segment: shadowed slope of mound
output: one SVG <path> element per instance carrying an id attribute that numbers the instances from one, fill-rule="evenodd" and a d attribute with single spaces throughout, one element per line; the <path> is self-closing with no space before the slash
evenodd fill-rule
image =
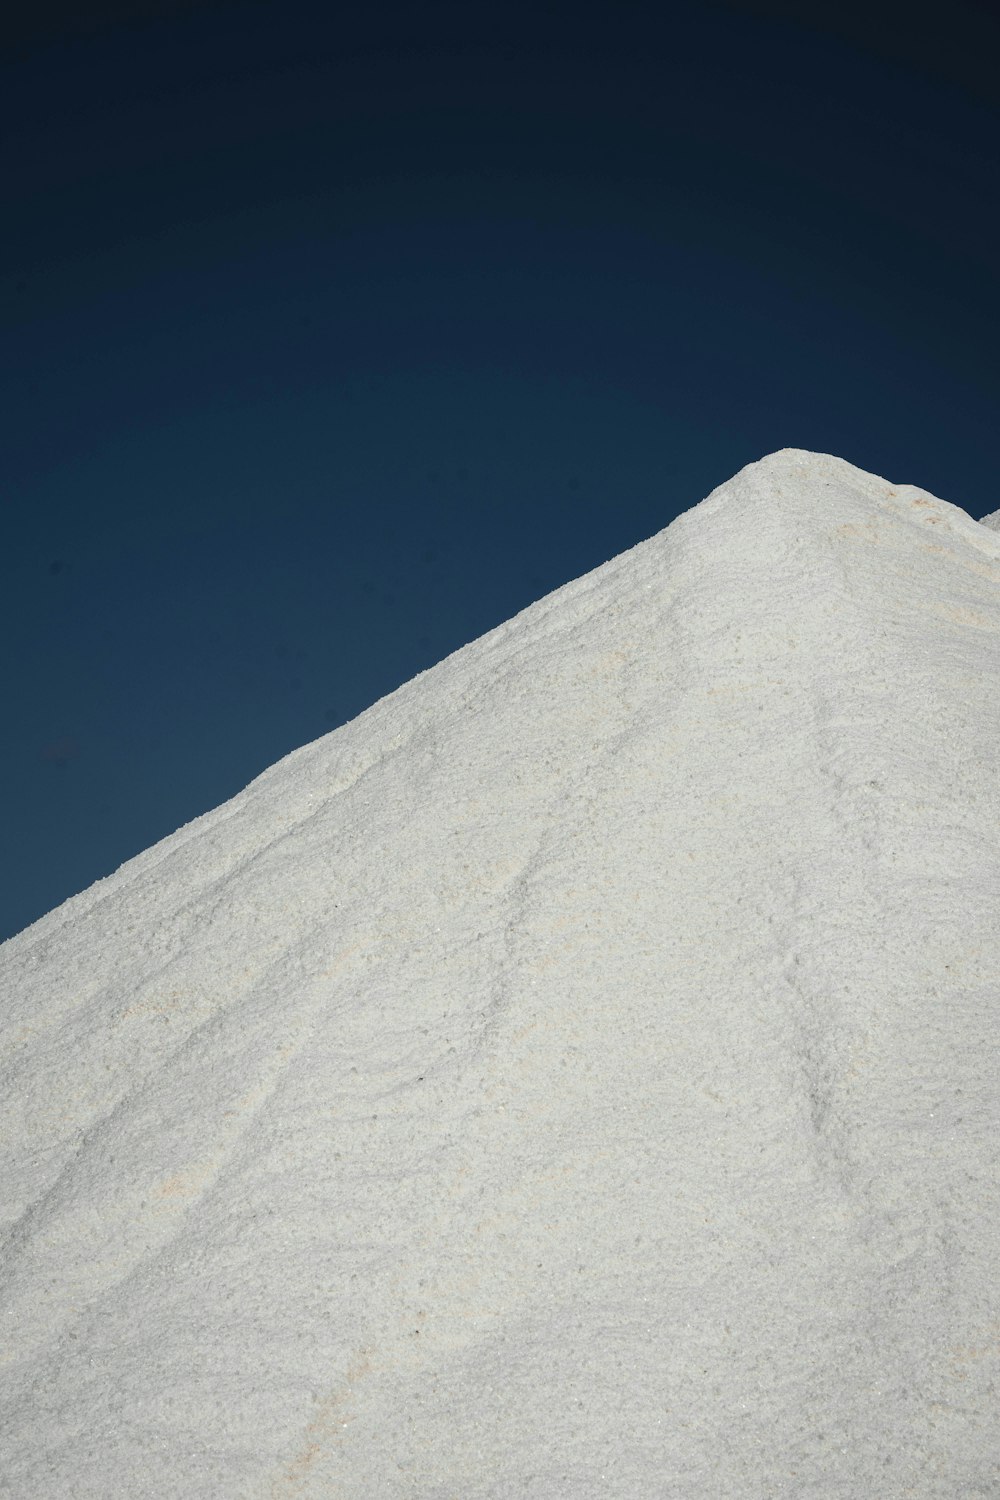
<path id="1" fill-rule="evenodd" d="M 10 1437 L 7 1482 L 16 1496 L 659 1496 L 987 1494 L 998 1481 L 992 1386 L 998 1359 L 995 1034 L 1000 983 L 1000 783 L 1000 538 L 953 506 L 825 457 L 788 449 L 746 469 L 658 536 L 540 602 L 315 744 L 0 948 L 4 1350 L 0 1356 L 0 1425 Z"/>

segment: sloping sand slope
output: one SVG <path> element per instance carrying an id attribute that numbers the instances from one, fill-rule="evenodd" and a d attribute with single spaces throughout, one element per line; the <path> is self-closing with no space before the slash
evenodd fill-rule
<path id="1" fill-rule="evenodd" d="M 311 1497 L 574 1500 L 957 1497 L 1000 1495 L 998 1130 L 1000 1126 L 1000 535 L 949 504 L 828 457 L 788 449 L 750 466 L 654 538 L 540 602 L 258 780 L 0 948 L 0 1319 L 0 1493 L 18 1500 Z"/>

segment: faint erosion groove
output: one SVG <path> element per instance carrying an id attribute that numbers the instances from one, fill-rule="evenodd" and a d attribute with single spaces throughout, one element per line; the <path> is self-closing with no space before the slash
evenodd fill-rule
<path id="1" fill-rule="evenodd" d="M 871 594 L 858 586 L 851 560 L 840 556 L 842 527 L 827 538 L 817 537 L 822 550 L 820 570 L 814 575 L 828 602 L 829 630 L 837 632 L 832 643 L 816 640 L 802 708 L 812 749 L 799 772 L 814 777 L 819 804 L 813 812 L 812 837 L 799 854 L 788 899 L 775 936 L 781 947 L 780 973 L 786 995 L 802 1105 L 817 1170 L 838 1194 L 850 1198 L 857 1190 L 851 1075 L 862 1049 L 844 992 L 857 950 L 872 945 L 872 916 L 879 908 L 878 874 L 872 854 L 880 837 L 876 766 L 864 764 L 881 731 L 878 681 L 889 669 L 881 629 L 866 603 Z M 828 891 L 838 892 L 831 907 Z"/>
<path id="2" fill-rule="evenodd" d="M 843 991 L 845 978 L 839 956 L 871 941 L 868 930 L 858 927 L 858 912 L 877 910 L 878 894 L 865 837 L 859 837 L 845 783 L 836 767 L 837 737 L 828 705 L 818 693 L 813 698 L 815 762 L 825 794 L 815 816 L 812 841 L 800 858 L 778 935 L 783 947 L 781 970 L 791 1008 L 790 1020 L 805 1116 L 809 1123 L 814 1159 L 823 1177 L 849 1195 L 853 1187 L 852 1133 L 846 1079 L 852 1040 Z M 828 904 L 831 876 L 839 895 L 834 905 Z"/>
<path id="3" fill-rule="evenodd" d="M 233 1011 L 212 1013 L 80 1136 L 56 1180 L 26 1209 L 9 1235 L 2 1268 L 7 1319 L 0 1365 L 30 1358 L 133 1276 L 139 1266 L 160 1255 L 237 1157 L 240 1144 L 279 1088 L 283 1076 L 309 1038 L 312 1011 L 326 1000 L 326 989 L 307 986 L 296 1002 L 283 1004 L 281 1034 L 275 1039 L 266 1002 L 250 1027 Z M 298 975 L 297 955 L 286 952 L 260 974 L 248 997 L 295 992 L 284 971 Z M 230 1060 L 225 1074 L 215 1064 L 220 1052 Z"/>
<path id="4" fill-rule="evenodd" d="M 310 1493 L 351 1496 L 358 1492 L 356 1473 L 341 1469 L 346 1432 L 358 1415 L 358 1402 L 365 1386 L 382 1376 L 394 1381 L 421 1371 L 431 1374 L 437 1362 L 453 1351 L 455 1338 L 474 1339 L 477 1326 L 466 1304 L 477 1279 L 469 1272 L 469 1288 L 462 1285 L 471 1258 L 469 1216 L 475 1212 L 475 1164 L 488 1160 L 482 1129 L 468 1128 L 503 1077 L 492 1066 L 503 1053 L 504 1030 L 525 1020 L 517 985 L 521 965 L 517 949 L 519 928 L 550 846 L 557 841 L 566 794 L 558 791 L 549 804 L 541 830 L 533 832 L 515 868 L 495 894 L 498 941 L 493 957 L 494 977 L 485 999 L 476 997 L 476 1023 L 447 1076 L 438 1072 L 439 1086 L 447 1090 L 441 1117 L 452 1121 L 459 1134 L 435 1121 L 432 1127 L 440 1135 L 435 1176 L 439 1185 L 433 1196 L 433 1232 L 417 1229 L 409 1257 L 383 1282 L 352 1352 L 346 1356 L 341 1372 L 302 1423 L 285 1462 L 272 1473 L 263 1492 L 274 1498 Z M 440 1303 L 435 1315 L 420 1328 L 420 1340 L 413 1339 L 413 1298 L 429 1306 Z M 442 1244 L 466 1248 L 441 1267 L 433 1248 Z M 446 1295 L 442 1290 L 442 1276 L 463 1289 Z M 484 1139 L 495 1147 L 495 1136 L 490 1128 Z M 461 1310 L 450 1310 L 457 1294 Z"/>
<path id="5" fill-rule="evenodd" d="M 908 663 L 909 620 L 921 606 L 905 572 L 885 571 L 885 558 L 893 554 L 894 534 L 912 521 L 899 517 L 893 489 L 863 534 L 857 525 L 839 524 L 829 535 L 829 554 L 847 610 L 840 612 L 844 630 L 834 653 L 815 652 L 813 677 L 807 688 L 812 720 L 812 764 L 821 779 L 822 799 L 816 826 L 822 842 L 802 864 L 784 922 L 783 984 L 789 997 L 802 1087 L 819 1167 L 848 1194 L 863 1199 L 877 1220 L 881 1213 L 866 1183 L 872 1146 L 870 1120 L 873 1106 L 864 1086 L 893 1023 L 885 1013 L 870 1012 L 867 994 L 891 997 L 901 982 L 893 959 L 892 934 L 878 918 L 885 905 L 883 873 L 890 846 L 893 799 L 906 784 L 908 752 L 921 764 L 917 738 L 921 728 L 913 680 L 921 666 Z M 907 704 L 913 706 L 912 741 L 904 722 L 890 738 L 888 727 Z"/>
<path id="6" fill-rule="evenodd" d="M 790 1085 L 817 1175 L 839 1195 L 851 1189 L 850 1120 L 842 1107 L 847 1035 L 836 965 L 828 962 L 826 948 L 844 940 L 853 917 L 854 896 L 838 911 L 827 907 L 825 875 L 836 869 L 843 890 L 866 880 L 862 864 L 851 871 L 850 832 L 839 809 L 842 787 L 835 762 L 840 747 L 832 722 L 843 706 L 852 711 L 844 674 L 866 681 L 871 653 L 863 599 L 849 562 L 838 555 L 836 539 L 825 533 L 815 494 L 800 495 L 796 487 L 772 487 L 772 477 L 751 471 L 733 498 L 743 509 L 734 516 L 727 548 L 709 552 L 698 595 L 692 598 L 680 621 L 681 646 L 697 681 L 710 669 L 712 712 L 732 715 L 718 727 L 743 736 L 741 755 L 759 756 L 761 768 L 748 785 L 758 801 L 764 865 L 756 874 L 765 891 L 773 881 L 782 897 L 768 935 L 769 957 L 756 982 L 776 986 L 791 1065 Z M 778 713 L 773 747 L 763 741 L 749 711 L 753 684 Z M 807 798 L 811 826 L 805 839 L 796 824 L 795 841 L 785 852 L 784 818 L 796 792 Z M 767 782 L 771 776 L 780 791 L 769 808 Z M 743 592 L 729 593 L 738 576 Z M 692 712 L 702 694 L 691 691 Z M 794 645 L 797 665 L 786 659 Z"/>
<path id="7" fill-rule="evenodd" d="M 599 783 L 622 749 L 636 736 L 639 712 L 628 698 L 628 678 L 633 665 L 631 641 L 623 643 L 615 636 L 615 647 L 602 650 L 587 671 L 600 679 L 590 684 L 595 702 L 603 702 L 603 694 L 610 692 L 616 700 L 615 711 L 605 713 L 611 725 L 620 725 L 593 742 L 589 758 L 571 785 L 555 789 L 547 802 L 542 823 L 498 897 L 498 924 L 501 935 L 501 952 L 486 1004 L 481 1013 L 481 1028 L 476 1044 L 467 1061 L 469 1066 L 481 1067 L 485 1058 L 497 1052 L 505 1018 L 513 1002 L 525 958 L 520 946 L 527 915 L 538 908 L 535 893 L 548 860 L 577 830 L 591 800 L 587 790 L 595 781 Z M 582 733 L 574 732 L 572 742 L 573 753 L 582 754 Z M 593 702 L 588 697 L 580 713 L 589 717 Z"/>

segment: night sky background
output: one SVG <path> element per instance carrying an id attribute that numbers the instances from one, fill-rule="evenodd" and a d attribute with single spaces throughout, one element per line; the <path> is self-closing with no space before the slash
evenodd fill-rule
<path id="1" fill-rule="evenodd" d="M 3 134 L 2 544 L 0 548 L 0 938 L 8 936 L 178 827 L 233 795 L 275 760 L 354 717 L 378 698 L 568 580 L 655 533 L 747 463 L 785 445 L 834 453 L 895 481 L 919 484 L 979 517 L 997 508 L 999 24 L 986 5 L 876 8 L 768 3 L 665 5 L 448 4 L 126 3 L 34 8 L 0 37 Z"/>

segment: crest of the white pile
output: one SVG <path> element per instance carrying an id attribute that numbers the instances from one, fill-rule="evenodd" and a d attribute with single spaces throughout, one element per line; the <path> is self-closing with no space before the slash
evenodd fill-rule
<path id="1" fill-rule="evenodd" d="M 180 831 L 0 948 L 0 1215 L 0 1493 L 18 1500 L 324 1497 L 742 1500 L 752 1496 L 943 1497 L 998 1494 L 1000 1006 L 1000 535 L 950 504 L 827 457 L 788 449 L 750 466 L 654 538 L 542 601 L 268 772 L 232 801 Z"/>

